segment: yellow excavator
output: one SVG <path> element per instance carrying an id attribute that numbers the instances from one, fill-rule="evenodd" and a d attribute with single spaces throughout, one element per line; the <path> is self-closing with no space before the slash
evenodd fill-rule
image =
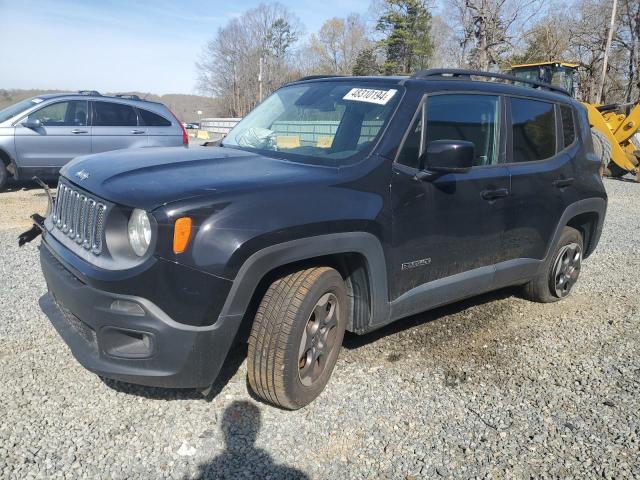
<path id="1" fill-rule="evenodd" d="M 604 161 L 604 174 L 615 177 L 621 177 L 628 173 L 636 175 L 636 179 L 640 182 L 640 170 L 639 165 L 640 147 L 634 137 L 640 128 L 640 103 L 599 105 L 582 102 L 587 110 L 592 130 L 595 151 Z M 515 76 L 550 84 L 564 89 L 576 98 L 576 72 L 579 65 L 560 61 L 536 62 L 535 63 L 512 65 L 511 74 Z"/>

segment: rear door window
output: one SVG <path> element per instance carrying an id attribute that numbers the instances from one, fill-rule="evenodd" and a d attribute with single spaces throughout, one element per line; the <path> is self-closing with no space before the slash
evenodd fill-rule
<path id="1" fill-rule="evenodd" d="M 137 115 L 135 109 L 128 105 L 111 102 L 95 101 L 94 104 L 94 113 L 93 126 L 138 126 Z"/>
<path id="2" fill-rule="evenodd" d="M 138 111 L 145 126 L 164 127 L 171 126 L 171 122 L 162 116 L 144 109 L 139 108 Z"/>
<path id="3" fill-rule="evenodd" d="M 547 102 L 529 99 L 517 98 L 511 98 L 511 109 L 513 144 L 513 155 L 512 162 L 523 162 L 543 160 L 554 156 L 556 152 L 556 128 L 554 104 Z"/>

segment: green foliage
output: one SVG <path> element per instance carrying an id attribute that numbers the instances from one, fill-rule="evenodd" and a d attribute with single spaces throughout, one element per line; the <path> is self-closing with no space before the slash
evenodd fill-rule
<path id="1" fill-rule="evenodd" d="M 366 48 L 359 52 L 356 58 L 352 73 L 354 76 L 361 76 L 376 75 L 380 74 L 380 67 L 377 61 L 374 50 L 371 48 Z"/>
<path id="2" fill-rule="evenodd" d="M 409 74 L 427 67 L 433 48 L 432 42 L 430 37 L 431 17 L 424 0 L 385 0 L 383 13 L 377 23 L 376 30 L 386 35 L 379 43 L 386 51 L 386 61 L 384 67 L 385 74 Z"/>
<path id="3" fill-rule="evenodd" d="M 265 38 L 267 51 L 275 57 L 280 59 L 284 57 L 290 47 L 297 42 L 298 38 L 297 33 L 292 28 L 289 22 L 281 16 L 274 21 L 268 30 Z"/>

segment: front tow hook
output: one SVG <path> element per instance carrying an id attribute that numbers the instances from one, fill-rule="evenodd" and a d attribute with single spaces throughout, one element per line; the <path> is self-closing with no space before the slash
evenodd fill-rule
<path id="1" fill-rule="evenodd" d="M 20 234 L 18 238 L 18 245 L 21 247 L 35 239 L 44 232 L 45 227 L 44 224 L 46 218 L 36 213 L 30 216 L 33 222 L 33 225 L 31 229 Z M 46 183 L 36 176 L 35 175 L 32 179 L 44 189 L 48 200 L 47 211 L 46 215 L 48 216 L 52 210 L 54 201 L 54 199 L 51 193 L 50 189 Z"/>
<path id="2" fill-rule="evenodd" d="M 40 215 L 36 213 L 30 216 L 33 222 L 32 228 L 26 231 L 19 235 L 18 240 L 19 248 L 30 242 L 39 236 L 44 230 L 44 224 L 45 218 Z"/>

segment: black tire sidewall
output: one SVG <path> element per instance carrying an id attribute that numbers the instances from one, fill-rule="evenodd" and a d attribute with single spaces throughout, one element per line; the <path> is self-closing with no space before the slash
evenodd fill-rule
<path id="1" fill-rule="evenodd" d="M 340 352 L 348 316 L 347 308 L 348 304 L 346 288 L 342 277 L 334 270 L 326 270 L 312 285 L 299 308 L 286 350 L 284 364 L 283 378 L 286 395 L 293 404 L 300 406 L 308 404 L 320 394 L 328 382 Z M 325 370 L 317 381 L 311 386 L 304 386 L 299 378 L 298 357 L 298 352 L 304 329 L 316 303 L 325 293 L 332 293 L 336 296 L 339 308 L 338 329 L 336 340 L 336 346 L 327 360 Z"/>
<path id="2" fill-rule="evenodd" d="M 5 164 L 0 159 L 0 191 L 3 191 L 8 181 L 9 174 Z"/>

